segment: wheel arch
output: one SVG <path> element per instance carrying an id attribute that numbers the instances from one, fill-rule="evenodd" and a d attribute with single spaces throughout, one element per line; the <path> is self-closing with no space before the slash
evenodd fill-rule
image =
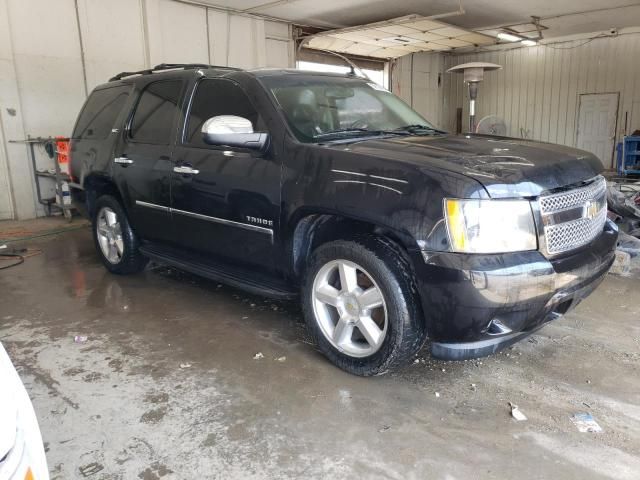
<path id="1" fill-rule="evenodd" d="M 109 177 L 97 174 L 94 174 L 89 176 L 85 179 L 83 184 L 85 192 L 86 206 L 89 218 L 93 218 L 95 211 L 95 206 L 97 199 L 104 195 L 110 195 L 116 198 L 120 203 L 125 211 L 126 213 L 126 206 L 122 196 L 115 182 Z"/>
<path id="2" fill-rule="evenodd" d="M 418 247 L 415 241 L 407 232 L 402 232 L 388 226 L 366 219 L 358 218 L 334 212 L 322 210 L 306 210 L 298 213 L 290 223 L 290 246 L 288 250 L 294 275 L 299 278 L 303 275 L 306 260 L 311 252 L 320 245 L 329 241 L 350 239 L 360 234 L 374 234 L 386 238 L 398 246 L 405 253 L 409 249 Z"/>

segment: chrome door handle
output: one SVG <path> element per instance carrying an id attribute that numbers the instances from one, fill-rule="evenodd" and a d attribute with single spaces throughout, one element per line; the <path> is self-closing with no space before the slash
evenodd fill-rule
<path id="1" fill-rule="evenodd" d="M 193 168 L 188 166 L 177 166 L 173 168 L 174 173 L 175 172 L 181 174 L 195 175 L 199 173 L 199 170 Z"/>
<path id="2" fill-rule="evenodd" d="M 134 162 L 133 160 L 123 156 L 119 157 L 114 158 L 114 162 L 116 163 L 123 164 L 133 164 Z"/>

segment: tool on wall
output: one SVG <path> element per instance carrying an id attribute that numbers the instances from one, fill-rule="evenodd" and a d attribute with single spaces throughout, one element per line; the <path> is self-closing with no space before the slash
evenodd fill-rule
<path id="1" fill-rule="evenodd" d="M 484 80 L 484 71 L 489 71 L 501 69 L 503 67 L 497 64 L 482 62 L 472 62 L 455 66 L 447 70 L 448 73 L 462 73 L 464 76 L 464 82 L 468 84 L 469 92 L 469 131 L 473 133 L 476 129 L 475 126 L 475 104 L 478 92 L 478 84 Z"/>
<path id="2" fill-rule="evenodd" d="M 21 143 L 27 145 L 34 175 L 37 198 L 38 202 L 45 206 L 45 212 L 47 216 L 51 216 L 53 207 L 57 208 L 71 222 L 73 206 L 72 207 L 69 186 L 73 185 L 69 170 L 69 138 L 63 137 L 29 137 L 24 140 L 9 140 L 9 143 Z M 45 152 L 49 159 L 53 160 L 53 168 L 39 169 L 37 159 L 36 147 Z M 52 197 L 43 197 L 42 186 L 39 180 L 44 178 L 52 179 L 54 183 L 54 193 Z"/>

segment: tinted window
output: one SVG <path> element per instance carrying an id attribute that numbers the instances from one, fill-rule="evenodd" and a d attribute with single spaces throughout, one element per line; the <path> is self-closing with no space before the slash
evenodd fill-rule
<path id="1" fill-rule="evenodd" d="M 107 137 L 114 125 L 116 119 L 123 107 L 129 94 L 130 87 L 124 86 L 115 87 L 98 90 L 94 90 L 87 100 L 77 121 L 73 134 L 73 138 L 78 139 L 103 139 Z"/>
<path id="2" fill-rule="evenodd" d="M 204 122 L 212 117 L 220 115 L 233 115 L 242 117 L 251 121 L 255 132 L 267 131 L 261 117 L 242 88 L 230 81 L 224 80 L 203 80 L 198 85 L 192 103 L 186 130 L 185 141 L 190 144 L 210 147 L 203 140 L 201 129 Z"/>
<path id="3" fill-rule="evenodd" d="M 141 96 L 135 111 L 131 127 L 131 138 L 138 142 L 156 144 L 170 144 L 174 124 L 178 111 L 178 104 L 182 87 L 182 80 L 155 82 L 146 87 Z"/>

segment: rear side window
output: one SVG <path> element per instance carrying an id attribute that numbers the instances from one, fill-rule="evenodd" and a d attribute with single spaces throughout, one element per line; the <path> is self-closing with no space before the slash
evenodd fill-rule
<path id="1" fill-rule="evenodd" d="M 266 127 L 259 113 L 254 107 L 243 89 L 230 80 L 202 80 L 198 85 L 192 102 L 187 125 L 185 142 L 194 146 L 211 147 L 204 142 L 201 130 L 203 123 L 210 118 L 219 115 L 233 115 L 242 117 L 251 121 L 254 132 L 266 132 Z"/>
<path id="2" fill-rule="evenodd" d="M 182 80 L 173 80 L 154 82 L 147 86 L 140 97 L 131 125 L 130 133 L 131 139 L 137 142 L 163 145 L 170 144 L 174 125 L 179 110 L 178 105 L 182 88 Z"/>
<path id="3" fill-rule="evenodd" d="M 73 139 L 93 139 L 100 140 L 106 138 L 113 127 L 117 117 L 123 108 L 129 94 L 130 87 L 126 86 L 119 86 L 98 90 L 94 90 L 87 100 L 77 121 L 73 134 Z"/>

